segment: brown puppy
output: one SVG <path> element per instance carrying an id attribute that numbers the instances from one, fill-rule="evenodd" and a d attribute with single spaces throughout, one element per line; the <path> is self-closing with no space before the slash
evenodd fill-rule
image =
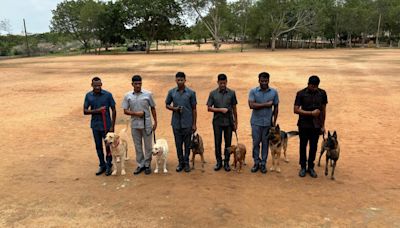
<path id="1" fill-rule="evenodd" d="M 288 138 L 292 137 L 293 136 L 298 135 L 298 132 L 296 131 L 285 132 L 280 130 L 279 123 L 277 126 L 273 127 L 270 128 L 267 137 L 269 141 L 269 145 L 271 153 L 272 159 L 272 166 L 270 169 L 271 171 L 275 171 L 279 173 L 281 171 L 279 165 L 280 158 L 282 149 L 283 149 L 285 162 L 289 161 L 287 158 L 286 152 L 288 143 Z"/>
<path id="2" fill-rule="evenodd" d="M 325 138 L 325 135 L 323 135 L 324 140 L 321 146 L 321 151 L 318 163 L 318 166 L 320 166 L 320 161 L 323 154 L 326 150 L 326 159 L 325 176 L 329 175 L 328 174 L 328 165 L 330 159 L 331 163 L 330 163 L 332 168 L 331 179 L 335 181 L 334 173 L 337 161 L 339 158 L 340 152 L 340 148 L 338 140 L 336 131 L 331 135 L 330 131 L 328 131 L 328 138 Z"/>
<path id="3" fill-rule="evenodd" d="M 230 152 L 230 154 L 233 154 L 234 162 L 233 160 L 232 166 L 234 166 L 235 170 L 237 170 L 237 172 L 241 172 L 242 166 L 245 165 L 245 162 L 246 148 L 244 144 L 238 143 L 237 145 L 233 145 L 229 148 Z M 239 169 L 237 169 L 237 164 L 238 162 L 239 164 Z"/>
<path id="4" fill-rule="evenodd" d="M 202 167 L 204 170 L 204 164 L 206 163 L 204 159 L 204 149 L 202 137 L 197 133 L 196 132 L 191 135 L 191 143 L 190 147 L 192 150 L 192 169 L 194 169 L 195 165 L 194 166 L 195 160 L 195 155 L 198 154 L 200 155 L 202 163 Z"/>

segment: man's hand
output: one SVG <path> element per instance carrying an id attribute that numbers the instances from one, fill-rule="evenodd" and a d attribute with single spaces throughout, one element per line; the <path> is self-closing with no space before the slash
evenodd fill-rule
<path id="1" fill-rule="evenodd" d="M 230 110 L 227 108 L 220 108 L 220 111 L 225 114 L 226 113 Z"/>
<path id="2" fill-rule="evenodd" d="M 109 132 L 114 132 L 114 127 L 110 127 Z"/>
<path id="3" fill-rule="evenodd" d="M 237 123 L 235 122 L 233 126 L 233 131 L 236 131 L 238 127 Z"/>
<path id="4" fill-rule="evenodd" d="M 136 116 L 141 118 L 142 117 L 144 116 L 144 112 L 142 111 L 138 112 L 136 112 Z"/>
<path id="5" fill-rule="evenodd" d="M 157 121 L 155 121 L 153 125 L 153 132 L 156 130 L 157 126 Z"/>
<path id="6" fill-rule="evenodd" d="M 271 107 L 273 105 L 273 101 L 269 101 L 263 104 L 267 107 Z"/>
<path id="7" fill-rule="evenodd" d="M 326 133 L 325 127 L 323 126 L 322 125 L 320 134 L 323 135 Z"/>
<path id="8" fill-rule="evenodd" d="M 105 112 L 106 108 L 107 107 L 103 106 L 97 109 L 95 109 L 95 112 L 100 113 L 102 113 L 103 109 Z"/>
<path id="9" fill-rule="evenodd" d="M 196 125 L 192 125 L 192 132 L 196 132 L 197 128 Z"/>
<path id="10" fill-rule="evenodd" d="M 312 111 L 311 114 L 312 116 L 317 117 L 320 115 L 320 110 L 318 109 L 316 109 Z"/>

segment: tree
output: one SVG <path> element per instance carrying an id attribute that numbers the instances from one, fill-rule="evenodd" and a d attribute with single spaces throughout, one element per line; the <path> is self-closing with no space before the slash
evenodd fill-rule
<path id="1" fill-rule="evenodd" d="M 214 48 L 217 53 L 221 45 L 221 26 L 224 20 L 224 16 L 226 16 L 228 11 L 227 6 L 226 0 L 183 0 L 184 5 L 189 9 L 193 10 L 196 14 L 198 18 L 202 21 L 207 29 L 208 29 L 214 40 Z"/>
<path id="2" fill-rule="evenodd" d="M 122 0 L 122 2 L 126 16 L 125 26 L 131 29 L 137 38 L 143 38 L 146 42 L 146 53 L 150 53 L 150 48 L 153 41 L 164 38 L 166 33 L 175 31 L 183 26 L 183 22 L 181 20 L 182 9 L 178 3 L 174 0 L 155 0 L 151 1 L 145 0 Z"/>
<path id="3" fill-rule="evenodd" d="M 114 44 L 121 43 L 125 43 L 124 35 L 126 31 L 124 24 L 124 15 L 122 3 L 118 2 L 114 3 L 111 1 L 104 5 L 104 10 L 102 10 L 99 16 L 98 24 L 97 25 L 98 29 L 96 35 L 96 36 L 101 42 L 101 44 L 105 44 L 106 52 L 110 46 Z"/>
<path id="4" fill-rule="evenodd" d="M 11 32 L 11 25 L 9 20 L 7 19 L 3 19 L 5 20 L 1 20 L 0 23 L 0 35 L 2 31 L 8 34 L 12 33 Z"/>
<path id="5" fill-rule="evenodd" d="M 52 10 L 53 16 L 51 22 L 51 31 L 61 33 L 70 34 L 83 44 L 86 53 L 90 47 L 90 41 L 96 37 L 96 32 L 98 32 L 99 19 L 105 9 L 102 4 L 93 0 L 81 0 L 71 1 L 65 0 L 57 5 L 57 9 Z"/>

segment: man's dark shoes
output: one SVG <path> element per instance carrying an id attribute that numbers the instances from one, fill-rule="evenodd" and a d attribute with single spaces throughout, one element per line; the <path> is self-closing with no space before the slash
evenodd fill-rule
<path id="1" fill-rule="evenodd" d="M 141 173 L 141 172 L 145 170 L 145 168 L 143 167 L 139 167 L 138 165 L 137 169 L 132 173 L 135 175 L 137 175 Z"/>
<path id="2" fill-rule="evenodd" d="M 317 178 L 317 175 L 314 169 L 309 169 L 308 172 L 309 172 L 311 177 L 313 178 Z"/>
<path id="3" fill-rule="evenodd" d="M 224 170 L 227 172 L 231 171 L 231 169 L 228 163 L 226 162 L 225 161 Z"/>
<path id="4" fill-rule="evenodd" d="M 98 171 L 94 174 L 96 174 L 96 176 L 98 176 L 104 173 L 105 171 L 106 173 L 106 168 L 102 167 L 100 167 Z"/>
<path id="5" fill-rule="evenodd" d="M 265 165 L 261 165 L 260 169 L 261 173 L 266 174 L 267 173 L 267 169 Z"/>
<path id="6" fill-rule="evenodd" d="M 183 169 L 182 165 L 178 165 L 176 169 L 176 172 L 181 172 Z"/>
<path id="7" fill-rule="evenodd" d="M 258 171 L 259 169 L 259 165 L 257 164 L 253 164 L 255 165 L 251 168 L 251 172 L 254 173 Z"/>
<path id="8" fill-rule="evenodd" d="M 105 173 L 106 176 L 110 176 L 112 171 L 111 172 L 111 167 L 107 167 Z"/>
<path id="9" fill-rule="evenodd" d="M 301 170 L 299 172 L 299 176 L 301 177 L 305 177 L 306 173 L 306 169 L 305 168 L 301 168 Z"/>
<path id="10" fill-rule="evenodd" d="M 149 167 L 145 167 L 144 171 L 146 175 L 152 174 L 151 173 L 151 168 Z"/>
<path id="11" fill-rule="evenodd" d="M 186 164 L 184 168 L 184 171 L 187 172 L 187 173 L 191 171 L 190 166 L 189 164 Z"/>
<path id="12" fill-rule="evenodd" d="M 217 163 L 214 168 L 214 171 L 219 171 L 222 167 L 222 163 Z"/>

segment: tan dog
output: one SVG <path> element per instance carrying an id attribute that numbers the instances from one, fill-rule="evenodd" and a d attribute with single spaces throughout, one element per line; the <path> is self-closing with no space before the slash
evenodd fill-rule
<path id="1" fill-rule="evenodd" d="M 234 162 L 233 160 L 232 166 L 234 166 L 234 169 L 241 173 L 242 166 L 245 165 L 246 165 L 245 162 L 246 148 L 244 144 L 238 143 L 237 145 L 233 145 L 229 148 L 230 152 L 230 154 L 233 154 Z M 239 163 L 239 169 L 237 169 L 237 163 Z"/>
<path id="2" fill-rule="evenodd" d="M 126 174 L 125 167 L 125 161 L 128 160 L 128 144 L 126 138 L 120 136 L 126 136 L 126 132 L 130 121 L 127 121 L 127 124 L 125 128 L 121 130 L 119 134 L 112 132 L 108 132 L 106 135 L 105 140 L 106 144 L 110 146 L 112 158 L 113 170 L 112 175 L 116 175 L 117 173 L 117 162 L 121 160 L 121 175 L 125 175 Z"/>
<path id="3" fill-rule="evenodd" d="M 285 162 L 290 162 L 287 158 L 286 152 L 288 143 L 288 138 L 292 137 L 293 136 L 298 135 L 298 131 L 283 132 L 285 131 L 280 130 L 279 124 L 275 127 L 271 127 L 268 132 L 267 137 L 269 141 L 269 145 L 271 153 L 272 159 L 272 166 L 270 169 L 271 171 L 275 171 L 279 173 L 281 171 L 279 165 L 280 158 L 282 149 L 283 149 Z"/>
<path id="4" fill-rule="evenodd" d="M 338 140 L 336 131 L 331 135 L 330 131 L 328 131 L 328 138 L 325 138 L 325 133 L 323 136 L 323 142 L 321 145 L 321 150 L 319 159 L 318 164 L 319 167 L 321 158 L 325 151 L 326 151 L 326 159 L 325 172 L 325 176 L 329 175 L 328 174 L 328 167 L 329 159 L 332 168 L 331 177 L 332 180 L 335 180 L 334 173 L 337 161 L 339 159 L 340 151 L 339 141 Z"/>
<path id="5" fill-rule="evenodd" d="M 166 169 L 167 163 L 167 157 L 169 150 L 167 141 L 164 139 L 157 139 L 155 144 L 153 146 L 152 151 L 152 155 L 156 157 L 156 167 L 154 171 L 154 173 L 158 173 L 159 171 L 159 167 L 158 167 L 162 160 L 164 162 L 163 165 L 163 172 L 166 173 L 168 172 L 167 167 Z"/>
<path id="6" fill-rule="evenodd" d="M 197 133 L 193 133 L 191 136 L 191 143 L 190 147 L 192 150 L 192 157 L 191 162 L 192 160 L 192 169 L 194 169 L 195 160 L 195 156 L 198 154 L 200 155 L 202 164 L 202 168 L 204 169 L 204 164 L 206 163 L 204 159 L 204 149 L 202 137 Z"/>

